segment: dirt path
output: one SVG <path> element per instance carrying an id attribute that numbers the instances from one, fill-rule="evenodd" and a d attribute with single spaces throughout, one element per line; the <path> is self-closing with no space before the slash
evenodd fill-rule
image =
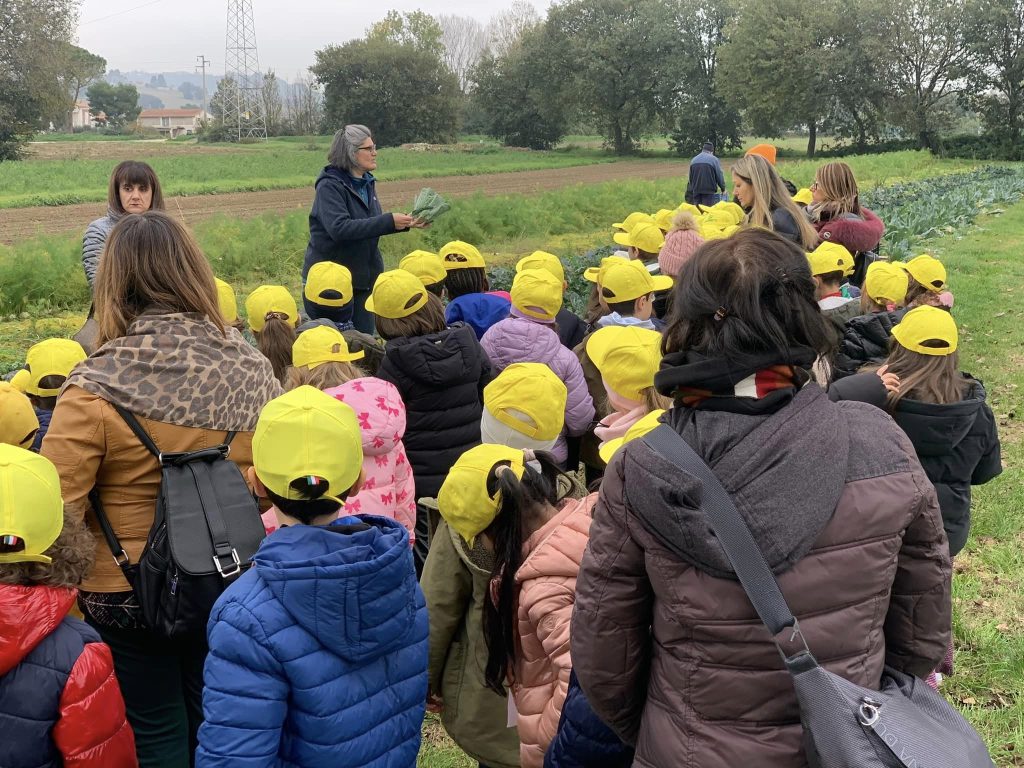
<path id="1" fill-rule="evenodd" d="M 688 166 L 685 162 L 665 160 L 629 160 L 612 163 L 567 168 L 466 176 L 437 177 L 378 183 L 378 192 L 384 209 L 407 210 L 416 193 L 424 186 L 430 186 L 445 196 L 460 197 L 480 193 L 487 195 L 516 194 L 529 195 L 576 184 L 591 184 L 620 180 L 645 180 L 679 178 L 680 200 L 684 191 Z M 218 214 L 244 218 L 266 213 L 288 212 L 296 209 L 309 210 L 313 197 L 312 184 L 309 188 L 272 191 L 168 198 L 168 211 L 182 216 L 189 225 Z M 106 207 L 102 202 L 54 207 L 40 207 L 0 210 L 0 243 L 9 244 L 35 236 L 82 232 L 91 221 L 103 215 Z"/>

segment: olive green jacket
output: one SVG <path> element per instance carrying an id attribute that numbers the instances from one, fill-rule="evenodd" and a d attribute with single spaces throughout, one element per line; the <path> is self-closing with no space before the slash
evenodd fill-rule
<path id="1" fill-rule="evenodd" d="M 484 682 L 487 652 L 482 623 L 482 606 L 487 598 L 493 558 L 478 539 L 473 549 L 443 521 L 434 532 L 421 579 L 421 585 L 426 598 L 430 626 L 429 683 L 431 692 L 443 698 L 442 722 L 449 735 L 470 757 L 493 768 L 519 768 L 519 740 L 516 728 L 508 728 L 508 700 L 487 688 Z"/>

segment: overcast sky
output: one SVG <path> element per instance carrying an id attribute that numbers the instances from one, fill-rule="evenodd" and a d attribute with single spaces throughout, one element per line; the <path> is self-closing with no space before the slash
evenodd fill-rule
<path id="1" fill-rule="evenodd" d="M 152 71 L 192 71 L 198 55 L 203 54 L 213 62 L 210 72 L 223 74 L 227 0 L 82 0 L 78 44 L 107 60 L 109 69 Z M 418 9 L 434 15 L 449 14 L 472 16 L 484 21 L 511 5 L 512 0 L 386 0 L 382 3 L 339 0 L 253 0 L 260 68 L 265 71 L 272 68 L 283 78 L 290 79 L 313 63 L 315 51 L 329 44 L 343 42 L 363 35 L 367 26 L 380 19 L 391 9 L 406 12 Z M 550 3 L 546 0 L 531 0 L 542 15 Z"/>

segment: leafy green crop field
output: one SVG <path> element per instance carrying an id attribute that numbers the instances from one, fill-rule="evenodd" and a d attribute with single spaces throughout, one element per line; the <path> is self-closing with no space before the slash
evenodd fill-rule
<path id="1" fill-rule="evenodd" d="M 165 195 L 195 195 L 308 187 L 325 164 L 330 139 L 320 138 L 305 142 L 273 140 L 265 144 L 241 145 L 201 145 L 193 153 L 179 143 L 134 143 L 131 157 L 150 163 L 160 178 Z M 613 161 L 613 157 L 591 153 L 549 152 L 458 145 L 449 151 L 420 151 L 409 149 L 387 148 L 379 151 L 380 181 L 571 167 Z M 0 164 L 0 209 L 105 201 L 109 175 L 118 161 L 107 156 L 86 156 L 64 159 L 42 157 Z"/>

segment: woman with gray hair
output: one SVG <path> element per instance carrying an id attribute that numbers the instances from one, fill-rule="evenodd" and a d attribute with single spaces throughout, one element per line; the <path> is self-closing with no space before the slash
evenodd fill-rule
<path id="1" fill-rule="evenodd" d="M 310 235 L 303 266 L 303 283 L 313 264 L 330 260 L 343 265 L 352 272 L 354 299 L 346 308 L 351 308 L 352 316 L 346 321 L 363 333 L 374 333 L 374 318 L 364 307 L 377 276 L 383 271 L 383 262 L 378 243 L 380 236 L 424 227 L 428 224 L 404 213 L 383 213 L 375 191 L 375 180 L 372 173 L 376 168 L 377 147 L 367 126 L 351 124 L 341 129 L 335 134 L 328 156 L 328 164 L 317 179 L 315 197 L 309 219 Z M 305 310 L 310 319 L 318 319 L 317 307 L 304 298 Z M 330 319 L 338 323 L 337 315 L 332 315 Z"/>

